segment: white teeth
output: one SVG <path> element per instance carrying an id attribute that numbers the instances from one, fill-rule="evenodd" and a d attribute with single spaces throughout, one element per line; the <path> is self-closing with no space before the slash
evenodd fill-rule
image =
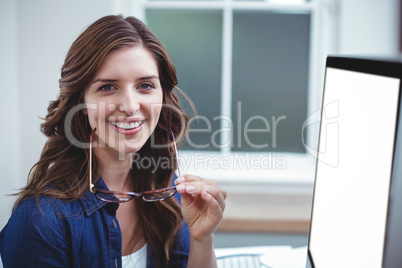
<path id="1" fill-rule="evenodd" d="M 143 121 L 139 122 L 133 122 L 129 124 L 130 123 L 118 122 L 110 122 L 114 125 L 119 128 L 126 129 L 133 129 L 139 127 L 142 123 Z"/>

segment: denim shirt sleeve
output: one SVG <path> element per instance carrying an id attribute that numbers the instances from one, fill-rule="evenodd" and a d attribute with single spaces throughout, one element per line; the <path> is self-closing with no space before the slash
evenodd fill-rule
<path id="1" fill-rule="evenodd" d="M 5 268 L 10 267 L 70 267 L 69 262 L 67 245 L 57 218 L 50 204 L 45 198 L 40 198 L 40 208 L 35 198 L 23 200 L 14 211 L 12 216 L 0 235 L 0 249 L 2 261 Z"/>

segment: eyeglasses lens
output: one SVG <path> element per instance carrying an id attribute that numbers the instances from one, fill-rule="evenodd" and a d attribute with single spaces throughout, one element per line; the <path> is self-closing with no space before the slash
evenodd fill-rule
<path id="1" fill-rule="evenodd" d="M 121 194 L 103 193 L 96 193 L 97 198 L 105 202 L 116 203 L 120 203 L 130 201 L 133 197 L 133 196 L 125 194 Z"/>
<path id="2" fill-rule="evenodd" d="M 172 196 L 176 193 L 176 189 L 174 188 L 170 189 L 168 189 L 160 191 L 156 191 L 151 193 L 147 193 L 143 195 L 143 200 L 147 202 L 150 202 L 161 201 Z"/>

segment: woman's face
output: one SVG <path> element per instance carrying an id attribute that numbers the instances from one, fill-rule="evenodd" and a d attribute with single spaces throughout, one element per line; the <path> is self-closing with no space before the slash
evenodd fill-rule
<path id="1" fill-rule="evenodd" d="M 157 62 L 149 52 L 141 46 L 137 46 L 119 49 L 110 53 L 106 58 L 95 75 L 93 80 L 87 85 L 84 97 L 88 119 L 92 129 L 96 127 L 97 144 L 97 151 L 104 150 L 108 152 L 119 153 L 119 157 L 128 154 L 137 152 L 145 143 L 154 130 L 158 121 L 160 115 L 163 98 L 163 94 L 159 78 Z"/>

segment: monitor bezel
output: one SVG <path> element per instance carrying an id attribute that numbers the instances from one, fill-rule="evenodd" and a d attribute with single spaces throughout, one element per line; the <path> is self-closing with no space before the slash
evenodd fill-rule
<path id="1" fill-rule="evenodd" d="M 332 68 L 376 75 L 388 77 L 397 78 L 401 80 L 399 88 L 399 98 L 397 110 L 397 117 L 395 129 L 395 133 L 393 155 L 392 157 L 393 161 L 391 172 L 387 217 L 386 229 L 383 253 L 383 268 L 385 263 L 387 242 L 389 238 L 388 229 L 390 214 L 390 209 L 393 204 L 392 204 L 391 200 L 394 194 L 391 190 L 395 180 L 394 178 L 395 174 L 394 173 L 396 149 L 398 136 L 398 130 L 402 125 L 400 121 L 402 117 L 401 113 L 402 93 L 401 95 L 402 83 L 402 64 L 398 59 L 369 58 L 352 56 L 328 56 L 326 62 L 324 79 L 322 99 L 321 103 L 323 108 L 324 104 L 325 88 L 325 83 L 327 75 L 327 69 Z M 307 257 L 306 268 L 318 268 L 314 265 L 314 261 L 310 249 L 310 238 L 314 206 L 315 198 L 317 169 L 315 172 L 312 205 L 310 219 L 310 225 L 308 237 Z M 321 137 L 319 133 L 318 144 L 320 144 Z M 319 160 L 317 155 L 316 160 L 316 167 Z M 323 109 L 321 109 L 321 119 L 323 115 Z M 321 120 L 319 131 L 321 133 L 321 125 L 322 121 Z"/>

